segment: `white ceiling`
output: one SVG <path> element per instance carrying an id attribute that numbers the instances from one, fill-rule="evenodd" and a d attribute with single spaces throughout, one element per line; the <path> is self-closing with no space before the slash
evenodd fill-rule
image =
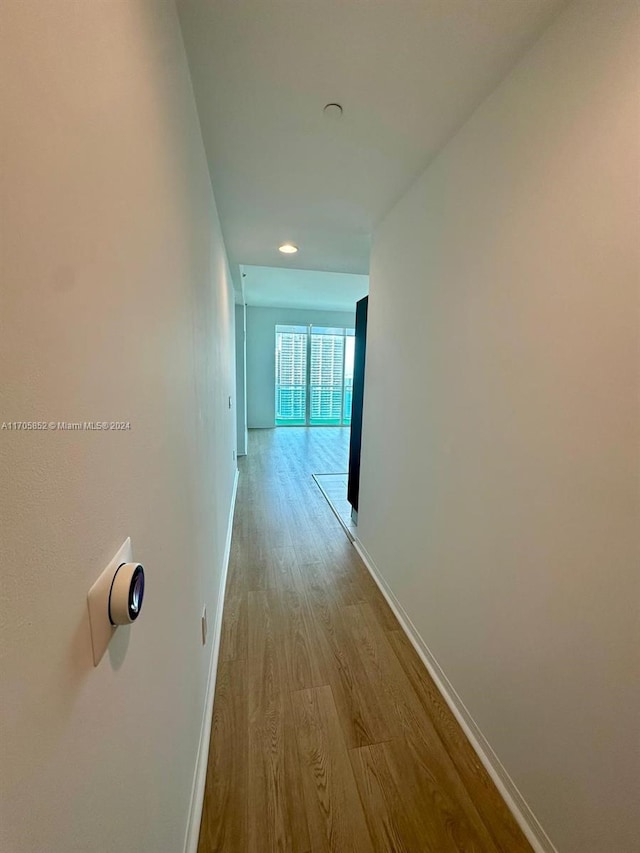
<path id="1" fill-rule="evenodd" d="M 467 118 L 565 4 L 565 0 L 177 0 L 207 154 L 227 248 L 236 284 L 240 284 L 238 264 L 367 274 L 371 231 L 444 143 Z M 336 101 L 344 106 L 344 117 L 334 121 L 323 116 L 323 105 Z M 298 244 L 299 253 L 286 259 L 276 247 L 286 240 Z"/>
<path id="2" fill-rule="evenodd" d="M 342 311 L 355 311 L 355 302 L 368 294 L 369 276 L 361 275 L 245 265 L 240 266 L 243 277 L 244 301 L 251 306 L 281 307 L 288 308 L 306 308 Z"/>

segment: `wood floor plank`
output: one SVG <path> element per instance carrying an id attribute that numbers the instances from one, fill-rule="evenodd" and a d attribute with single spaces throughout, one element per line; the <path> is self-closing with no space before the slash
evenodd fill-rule
<path id="1" fill-rule="evenodd" d="M 331 593 L 330 587 L 322 584 L 323 564 L 315 564 L 308 569 L 306 593 L 310 606 L 326 673 L 333 692 L 343 733 L 349 748 L 371 744 L 390 739 L 399 734 L 399 721 L 391 714 L 389 705 L 363 669 L 358 649 L 344 617 L 349 609 L 340 607 Z M 315 574 L 311 575 L 311 569 L 315 569 Z"/>
<path id="2" fill-rule="evenodd" d="M 248 643 L 248 597 L 246 592 L 229 591 L 226 596 L 222 622 L 220 648 L 220 660 L 233 660 L 241 658 L 246 660 Z"/>
<path id="3" fill-rule="evenodd" d="M 367 601 L 374 610 L 378 619 L 386 630 L 398 630 L 400 627 L 395 616 L 363 562 L 356 549 L 343 533 L 338 541 L 330 540 L 328 546 L 333 564 L 339 573 L 338 577 L 348 577 L 353 589 L 350 600 L 343 598 L 343 604 L 353 604 Z"/>
<path id="4" fill-rule="evenodd" d="M 266 704 L 253 710 L 249 722 L 248 792 L 248 853 L 264 853 L 271 850 L 280 853 L 307 853 L 311 850 L 303 791 L 302 770 L 297 751 L 292 705 L 289 693 L 281 692 L 266 697 Z"/>
<path id="5" fill-rule="evenodd" d="M 248 591 L 247 574 L 245 568 L 245 564 L 247 557 L 246 550 L 243 543 L 243 535 L 240 523 L 234 523 L 225 595 L 244 592 Z"/>
<path id="6" fill-rule="evenodd" d="M 245 660 L 219 662 L 218 666 L 212 728 L 198 849 L 198 853 L 212 853 L 216 851 L 245 851 L 248 845 L 247 817 L 248 813 L 248 801 L 247 698 L 248 688 Z"/>
<path id="7" fill-rule="evenodd" d="M 423 799 L 430 804 L 430 830 L 434 839 L 443 849 L 489 851 L 498 850 L 436 729 L 428 716 L 390 645 L 382 626 L 377 622 L 370 605 L 353 605 L 348 608 L 353 636 L 361 652 L 361 659 L 371 681 L 386 698 L 400 724 L 402 738 L 395 743 L 402 744 L 403 760 L 398 763 L 399 784 L 403 784 L 409 789 L 418 788 Z"/>
<path id="8" fill-rule="evenodd" d="M 316 853 L 357 853 L 365 853 L 374 849 L 367 828 L 330 687 L 326 686 L 292 693 L 296 722 L 296 733 L 303 770 L 303 782 L 312 849 Z"/>
<path id="9" fill-rule="evenodd" d="M 278 615 L 279 629 L 287 670 L 287 684 L 289 690 L 296 690 L 328 684 L 329 678 L 324 658 L 321 652 L 316 626 L 306 598 L 303 591 L 296 582 L 296 577 L 292 571 L 286 582 L 282 582 L 277 590 L 271 590 L 269 594 L 272 607 Z"/>
<path id="10" fill-rule="evenodd" d="M 407 853 L 462 853 L 484 853 L 497 850 L 494 846 L 469 832 L 468 828 L 450 809 L 450 804 L 442 796 L 442 789 L 436 785 L 410 743 L 402 738 L 368 747 L 364 750 L 352 750 L 352 758 L 366 817 L 377 848 L 381 853 L 391 850 Z"/>
<path id="11" fill-rule="evenodd" d="M 421 810 L 415 815 L 411 811 L 415 804 L 408 801 L 406 785 L 398 785 L 387 756 L 387 743 L 352 749 L 350 755 L 366 819 L 377 853 L 443 853 L 433 840 L 422 828 L 423 819 Z"/>
<path id="12" fill-rule="evenodd" d="M 263 591 L 252 591 L 248 593 L 248 619 L 249 623 L 248 640 L 248 699 L 250 719 L 256 710 L 269 708 L 272 697 L 284 692 L 288 691 L 288 681 L 277 611 L 270 602 L 267 590 Z"/>
<path id="13" fill-rule="evenodd" d="M 247 676 L 248 726 L 248 799 L 251 805 L 248 811 L 248 850 L 252 853 L 262 853 L 266 850 L 287 853 L 306 853 L 310 848 L 300 775 L 301 769 L 297 753 L 278 601 L 266 590 L 248 592 L 249 635 Z"/>
<path id="14" fill-rule="evenodd" d="M 499 850 L 511 853 L 530 853 L 531 847 L 466 737 L 459 724 L 448 707 L 423 664 L 403 631 L 394 631 L 387 635 L 393 649 L 425 711 L 437 731 L 473 801 Z"/>
<path id="15" fill-rule="evenodd" d="M 296 565 L 296 557 L 295 552 L 292 546 L 271 548 L 266 555 L 266 585 L 268 589 L 286 589 L 291 585 L 292 577 L 292 571 Z"/>

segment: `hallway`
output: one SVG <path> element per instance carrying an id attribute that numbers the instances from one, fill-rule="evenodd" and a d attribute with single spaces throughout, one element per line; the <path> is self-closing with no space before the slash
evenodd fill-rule
<path id="1" fill-rule="evenodd" d="M 442 853 L 449 851 L 526 851 L 530 848 L 314 481 L 311 474 L 346 470 L 349 430 L 334 428 L 252 430 L 247 457 L 240 459 L 240 475 L 227 587 L 199 853 L 270 853 L 274 851 L 406 851 Z"/>

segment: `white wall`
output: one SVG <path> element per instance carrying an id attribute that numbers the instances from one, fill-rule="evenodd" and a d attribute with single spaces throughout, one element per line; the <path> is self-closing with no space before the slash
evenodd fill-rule
<path id="1" fill-rule="evenodd" d="M 0 364 L 0 421 L 120 420 L 132 423 L 125 432 L 0 432 L 1 683 L 0 844 L 3 853 L 179 853 L 183 848 L 212 647 L 200 645 L 200 613 L 206 603 L 212 635 L 234 476 L 235 416 L 226 399 L 234 393 L 232 292 L 177 19 L 172 1 L 124 0 L 76 3 L 11 0 L 2 4 L 1 94 L 2 106 L 2 240 Z M 137 625 L 120 629 L 97 670 L 93 668 L 86 599 L 90 586 L 128 534 L 148 575 L 147 597 Z"/>
<path id="2" fill-rule="evenodd" d="M 640 500 L 638 170 L 638 5 L 630 0 L 611 3 L 588 0 L 571 5 L 425 171 L 378 228 L 373 241 L 359 535 L 369 553 L 560 853 L 632 853 L 640 836 L 638 731 L 640 654 L 638 625 Z"/>
<path id="3" fill-rule="evenodd" d="M 353 312 L 320 311 L 316 310 L 281 308 L 247 307 L 247 326 L 246 347 L 247 369 L 247 415 L 249 428 L 269 428 L 275 426 L 275 325 L 305 325 L 328 326 L 342 328 L 355 327 L 355 304 Z"/>
<path id="4" fill-rule="evenodd" d="M 236 358 L 236 412 L 237 434 L 237 455 L 246 455 L 248 442 L 247 427 L 246 380 L 246 307 L 242 304 L 235 304 L 235 336 Z"/>

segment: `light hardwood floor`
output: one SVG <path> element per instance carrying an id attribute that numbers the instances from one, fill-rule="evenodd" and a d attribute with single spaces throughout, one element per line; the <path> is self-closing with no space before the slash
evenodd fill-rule
<path id="1" fill-rule="evenodd" d="M 253 853 L 331 851 L 443 853 L 450 851 L 497 851 L 523 853 L 531 849 L 311 476 L 345 470 L 349 431 L 336 428 L 285 428 L 250 432 L 249 455 L 240 460 L 240 475 L 225 603 L 210 752 L 198 853 Z"/>

